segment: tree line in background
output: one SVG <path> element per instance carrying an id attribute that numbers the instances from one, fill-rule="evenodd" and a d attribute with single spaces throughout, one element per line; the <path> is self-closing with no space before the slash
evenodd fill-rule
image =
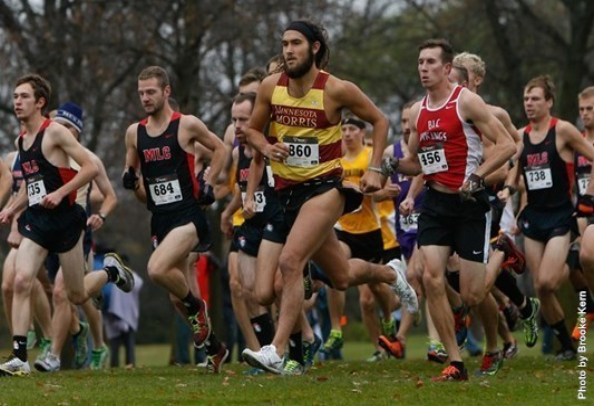
<path id="1" fill-rule="evenodd" d="M 84 107 L 86 121 L 81 141 L 103 159 L 120 199 L 120 205 L 96 239 L 127 254 L 132 258 L 133 267 L 146 277 L 145 265 L 150 252 L 147 211 L 120 186 L 125 152 L 123 137 L 128 124 L 143 118 L 136 90 L 138 73 L 145 66 L 156 64 L 167 68 L 172 82 L 173 94 L 182 112 L 200 117 L 213 131 L 221 136 L 230 119 L 230 105 L 240 75 L 251 67 L 264 65 L 268 59 L 279 52 L 282 29 L 291 20 L 305 17 L 323 23 L 329 32 L 331 55 L 329 71 L 359 85 L 390 118 L 394 133 L 398 132 L 398 112 L 402 103 L 423 96 L 416 69 L 417 46 L 428 37 L 448 38 L 456 50 L 478 53 L 487 62 L 487 78 L 481 90 L 487 102 L 505 107 L 519 127 L 523 123 L 522 87 L 531 77 L 545 73 L 552 75 L 558 88 L 554 112 L 559 116 L 573 122 L 577 116 L 577 95 L 582 88 L 594 83 L 594 0 L 455 0 L 444 2 L 429 0 L 312 0 L 289 2 L 278 0 L 144 1 L 54 0 L 0 0 L 0 145 L 5 154 L 11 150 L 20 128 L 12 110 L 12 93 L 15 80 L 25 72 L 37 72 L 48 78 L 54 87 L 50 107 L 70 99 Z M 167 339 L 167 331 L 158 327 L 170 323 L 171 307 L 162 291 L 148 283 L 144 288 L 139 340 L 151 342 Z M 218 225 L 218 211 L 211 212 L 216 254 L 224 257 Z"/>

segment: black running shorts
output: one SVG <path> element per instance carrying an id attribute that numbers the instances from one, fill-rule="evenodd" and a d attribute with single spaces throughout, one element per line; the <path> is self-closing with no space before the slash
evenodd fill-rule
<path id="1" fill-rule="evenodd" d="M 170 212 L 160 213 L 153 213 L 151 220 L 151 241 L 154 250 L 162 242 L 170 231 L 178 227 L 184 226 L 189 223 L 193 223 L 196 229 L 199 242 L 193 251 L 198 252 L 204 252 L 209 250 L 212 244 L 209 223 L 203 210 L 197 205 L 192 205 L 185 209 Z"/>
<path id="2" fill-rule="evenodd" d="M 339 240 L 346 244 L 351 249 L 351 258 L 356 258 L 375 263 L 380 263 L 384 252 L 383 247 L 383 241 L 381 232 L 381 228 L 367 233 L 355 234 L 335 229 L 336 234 Z"/>
<path id="3" fill-rule="evenodd" d="M 45 261 L 45 266 L 49 280 L 53 284 L 55 280 L 57 273 L 60 267 L 60 263 L 59 259 L 58 254 L 53 252 L 49 252 L 47 257 Z M 91 227 L 87 226 L 85 230 L 83 241 L 83 250 L 85 261 L 88 259 L 88 256 L 92 248 L 93 242 L 91 237 Z"/>
<path id="4" fill-rule="evenodd" d="M 336 188 L 339 192 L 345 196 L 345 206 L 342 214 L 350 213 L 355 210 L 362 204 L 363 194 L 357 189 L 342 186 L 342 181 L 338 178 L 330 178 L 326 179 L 316 179 L 287 188 L 279 191 L 279 199 L 284 212 L 284 225 L 283 232 L 286 239 L 298 215 L 301 208 L 305 202 L 314 197 Z"/>
<path id="5" fill-rule="evenodd" d="M 282 209 L 275 212 L 274 216 L 270 217 L 265 225 L 254 224 L 247 219 L 236 231 L 236 236 L 238 249 L 253 257 L 257 256 L 261 241 L 265 240 L 276 243 L 284 244 L 286 240 L 286 236 L 283 231 L 284 229 L 283 216 Z"/>
<path id="6" fill-rule="evenodd" d="M 70 251 L 77 243 L 86 225 L 87 218 L 86 213 L 82 206 L 76 204 L 63 209 L 47 209 L 35 207 L 26 209 L 18 219 L 18 228 L 19 232 L 22 236 L 31 240 L 51 252 L 58 253 L 64 253 Z"/>
<path id="7" fill-rule="evenodd" d="M 570 202 L 569 204 L 555 208 L 548 208 L 544 209 L 534 208 L 528 205 L 524 208 L 518 217 L 517 224 L 522 233 L 528 238 L 545 243 L 549 240 L 555 237 L 564 235 L 570 232 L 576 235 L 578 234 L 577 221 L 573 216 L 574 210 L 573 206 Z"/>
<path id="8" fill-rule="evenodd" d="M 491 215 L 486 193 L 476 196 L 476 201 L 463 200 L 459 194 L 447 194 L 428 188 L 418 221 L 418 246 L 448 246 L 462 258 L 468 261 L 486 263 L 488 258 Z"/>

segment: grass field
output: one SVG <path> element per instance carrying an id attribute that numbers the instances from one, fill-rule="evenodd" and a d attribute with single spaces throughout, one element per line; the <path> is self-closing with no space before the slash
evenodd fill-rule
<path id="1" fill-rule="evenodd" d="M 241 372 L 247 368 L 236 363 L 228 365 L 220 376 L 206 375 L 203 370 L 195 367 L 166 367 L 169 351 L 168 346 L 144 346 L 136 348 L 139 366 L 131 371 L 123 368 L 97 372 L 87 371 L 67 371 L 49 374 L 34 373 L 28 378 L 0 378 L 0 405 L 15 405 L 237 405 L 252 404 L 275 405 L 447 405 L 546 405 L 577 405 L 578 373 L 577 362 L 558 363 L 547 361 L 538 351 L 539 346 L 533 349 L 522 348 L 518 357 L 505 363 L 503 369 L 494 377 L 483 378 L 471 377 L 468 383 L 431 383 L 430 377 L 438 374 L 442 367 L 424 360 L 426 348 L 423 337 L 410 337 L 407 361 L 388 360 L 372 364 L 360 360 L 371 354 L 371 344 L 358 342 L 346 342 L 344 350 L 345 362 L 326 362 L 314 366 L 307 375 L 300 377 L 284 377 L 269 375 L 246 377 Z M 594 404 L 594 356 L 591 350 L 587 354 L 592 365 L 587 371 L 588 387 L 592 388 L 583 404 Z M 479 367 L 480 358 L 467 358 L 466 362 L 470 373 Z M 590 339 L 590 348 L 594 348 L 594 339 Z"/>

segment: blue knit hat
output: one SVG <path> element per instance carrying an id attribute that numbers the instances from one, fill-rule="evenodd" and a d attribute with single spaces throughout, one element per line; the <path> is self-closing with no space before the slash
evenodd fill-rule
<path id="1" fill-rule="evenodd" d="M 54 119 L 56 122 L 70 125 L 77 129 L 80 134 L 82 131 L 83 125 L 83 121 L 82 117 L 83 113 L 82 108 L 78 105 L 74 103 L 70 102 L 66 102 L 60 106 L 58 110 Z"/>

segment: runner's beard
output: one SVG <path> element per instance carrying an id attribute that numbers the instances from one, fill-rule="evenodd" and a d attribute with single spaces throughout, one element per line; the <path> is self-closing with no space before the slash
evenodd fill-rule
<path id="1" fill-rule="evenodd" d="M 310 46 L 309 50 L 308 57 L 303 63 L 292 68 L 290 68 L 284 63 L 284 68 L 285 72 L 289 78 L 295 79 L 303 77 L 310 70 L 314 63 L 314 55 L 313 51 Z"/>

